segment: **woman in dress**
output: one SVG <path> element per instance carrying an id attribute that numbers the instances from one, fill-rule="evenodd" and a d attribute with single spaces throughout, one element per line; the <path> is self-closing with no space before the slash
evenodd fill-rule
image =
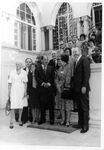
<path id="1" fill-rule="evenodd" d="M 39 105 L 38 92 L 36 87 L 35 72 L 36 64 L 34 63 L 32 63 L 30 68 L 32 73 L 32 80 L 31 91 L 29 101 L 29 105 L 31 109 L 32 113 L 32 115 L 33 119 L 32 124 L 37 123 L 38 123 L 39 119 Z"/>
<path id="2" fill-rule="evenodd" d="M 60 81 L 58 84 L 57 88 L 60 94 L 61 93 L 62 93 L 65 87 L 66 88 L 70 88 L 71 86 L 72 68 L 71 70 L 71 66 L 72 67 L 69 63 L 69 56 L 66 54 L 62 54 L 61 57 L 62 66 L 60 68 L 58 73 L 58 77 Z M 61 106 L 62 118 L 61 125 L 66 125 L 68 127 L 70 125 L 71 111 L 73 107 L 73 101 L 70 99 L 63 99 L 61 96 L 62 108 Z"/>
<path id="3" fill-rule="evenodd" d="M 16 69 L 11 71 L 9 76 L 8 83 L 8 96 L 10 99 L 11 105 L 10 120 L 10 126 L 11 130 L 14 126 L 13 125 L 14 117 L 14 113 L 17 108 L 19 111 L 19 125 L 21 126 L 23 125 L 21 121 L 21 119 L 22 111 L 23 107 L 27 105 L 27 97 L 26 99 L 27 93 L 27 80 L 28 82 L 26 71 L 25 72 L 22 68 L 22 62 L 21 60 L 17 60 L 16 63 Z"/>
<path id="4" fill-rule="evenodd" d="M 55 83 L 57 91 L 56 93 L 55 102 L 55 107 L 57 111 L 57 119 L 61 119 L 62 115 L 61 114 L 61 98 L 60 87 L 59 89 L 60 85 L 60 76 L 59 78 L 60 70 L 61 66 L 62 66 L 60 54 L 57 58 L 57 60 L 58 68 L 56 69 L 55 78 Z"/>

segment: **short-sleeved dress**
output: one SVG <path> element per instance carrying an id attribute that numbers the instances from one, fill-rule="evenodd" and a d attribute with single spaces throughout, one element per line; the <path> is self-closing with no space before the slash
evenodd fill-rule
<path id="1" fill-rule="evenodd" d="M 10 101 L 11 99 L 11 109 L 21 109 L 25 106 L 27 106 L 27 100 L 26 96 L 24 99 L 24 92 L 25 88 L 24 83 L 27 83 L 28 79 L 27 80 L 27 75 L 25 70 L 21 69 L 21 72 L 18 76 L 16 69 L 12 71 L 11 70 L 10 75 L 8 80 L 8 84 L 9 83 L 13 84 L 11 86 Z"/>

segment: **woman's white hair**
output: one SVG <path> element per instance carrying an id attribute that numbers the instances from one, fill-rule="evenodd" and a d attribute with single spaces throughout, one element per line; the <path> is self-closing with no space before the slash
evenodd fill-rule
<path id="1" fill-rule="evenodd" d="M 53 50 L 52 53 L 53 54 L 57 54 L 57 52 Z"/>
<path id="2" fill-rule="evenodd" d="M 15 63 L 18 64 L 16 63 L 23 65 L 24 64 L 22 60 L 20 59 L 16 59 Z"/>

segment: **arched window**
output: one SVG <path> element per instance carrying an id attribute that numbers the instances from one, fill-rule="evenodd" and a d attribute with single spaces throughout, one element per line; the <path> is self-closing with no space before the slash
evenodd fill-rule
<path id="1" fill-rule="evenodd" d="M 93 26 L 95 26 L 97 28 L 102 28 L 102 3 L 93 3 L 91 13 L 91 18 Z"/>
<path id="2" fill-rule="evenodd" d="M 14 42 L 15 46 L 16 46 L 22 49 L 32 51 L 32 50 L 36 50 L 36 24 L 33 14 L 28 6 L 24 3 L 21 3 L 23 4 L 19 4 L 21 5 L 17 8 L 16 13 L 17 18 L 15 23 L 14 34 L 15 32 L 14 39 L 15 39 Z"/>
<path id="3" fill-rule="evenodd" d="M 64 46 L 65 48 L 66 42 L 67 44 L 70 39 L 72 35 L 76 35 L 77 37 L 77 24 L 73 19 L 73 14 L 71 6 L 67 3 L 63 3 L 60 8 L 57 15 L 56 19 L 55 28 L 53 31 L 53 49 L 55 50 L 62 49 Z"/>

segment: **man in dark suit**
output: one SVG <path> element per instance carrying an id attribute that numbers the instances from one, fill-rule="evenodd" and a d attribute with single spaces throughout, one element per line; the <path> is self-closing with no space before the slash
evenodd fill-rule
<path id="1" fill-rule="evenodd" d="M 73 82 L 74 84 L 74 89 L 77 102 L 78 108 L 78 125 L 80 129 L 81 127 L 81 133 L 84 133 L 88 131 L 89 127 L 89 92 L 90 88 L 89 84 L 90 72 L 90 65 L 89 61 L 87 57 L 81 55 L 81 50 L 77 47 L 73 49 L 73 55 L 76 61 L 76 65 L 75 66 Z"/>
<path id="2" fill-rule="evenodd" d="M 48 65 L 53 67 L 54 69 L 55 72 L 57 68 L 58 70 L 57 57 L 57 53 L 58 52 L 54 51 L 52 53 L 52 58 L 49 62 Z"/>
<path id="3" fill-rule="evenodd" d="M 39 98 L 40 104 L 40 108 L 41 114 L 39 124 L 45 123 L 46 119 L 45 116 L 46 118 L 45 114 L 46 116 L 45 112 L 46 114 L 46 109 L 49 109 L 49 112 L 50 124 L 54 124 L 54 96 L 55 98 L 54 93 L 54 80 L 55 76 L 53 67 L 48 65 L 48 60 L 47 56 L 43 56 L 42 64 L 38 65 L 35 71 L 35 75 L 37 83 L 37 89 L 40 96 Z"/>

